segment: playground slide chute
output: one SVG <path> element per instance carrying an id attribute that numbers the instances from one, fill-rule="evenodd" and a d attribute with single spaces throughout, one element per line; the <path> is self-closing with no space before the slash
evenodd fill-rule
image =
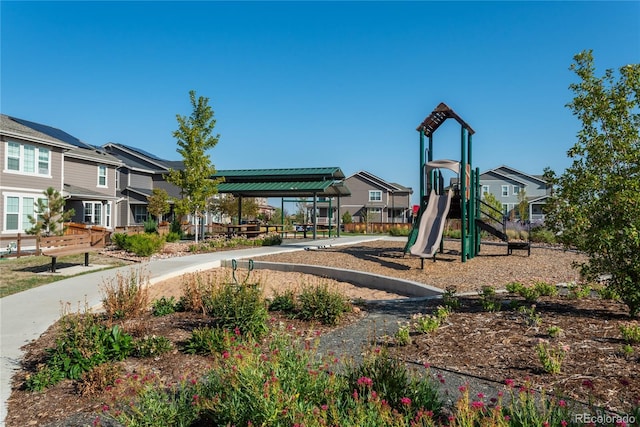
<path id="1" fill-rule="evenodd" d="M 411 254 L 425 258 L 433 257 L 439 248 L 443 233 L 447 215 L 450 207 L 453 192 L 450 188 L 446 195 L 437 195 L 433 189 L 431 192 L 428 204 L 420 219 L 417 239 L 414 245 L 410 249 Z"/>

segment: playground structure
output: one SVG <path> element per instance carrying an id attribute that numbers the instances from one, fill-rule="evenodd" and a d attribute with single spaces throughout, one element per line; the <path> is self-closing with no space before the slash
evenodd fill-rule
<path id="1" fill-rule="evenodd" d="M 466 122 L 444 103 L 440 103 L 424 121 L 416 129 L 420 134 L 420 209 L 404 250 L 423 259 L 432 257 L 435 262 L 437 252 L 443 250 L 442 237 L 447 218 L 460 218 L 461 263 L 473 258 L 480 252 L 481 230 L 490 233 L 507 243 L 508 255 L 515 249 L 525 249 L 530 254 L 530 242 L 510 242 L 506 232 L 506 218 L 503 213 L 483 202 L 479 189 L 479 168 L 472 169 L 472 136 L 475 132 Z M 460 161 L 433 159 L 433 134 L 449 117 L 460 123 Z M 441 169 L 448 169 L 458 174 L 458 187 L 449 189 L 445 192 Z M 425 151 L 425 137 L 428 138 L 428 146 Z M 496 228 L 491 224 L 501 224 L 501 229 Z M 481 218 L 487 218 L 487 223 Z"/>

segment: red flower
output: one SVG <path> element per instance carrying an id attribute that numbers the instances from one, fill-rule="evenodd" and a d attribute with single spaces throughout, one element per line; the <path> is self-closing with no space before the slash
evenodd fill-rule
<path id="1" fill-rule="evenodd" d="M 407 397 L 402 397 L 400 400 L 401 403 L 406 406 L 410 406 L 411 404 L 411 399 Z"/>

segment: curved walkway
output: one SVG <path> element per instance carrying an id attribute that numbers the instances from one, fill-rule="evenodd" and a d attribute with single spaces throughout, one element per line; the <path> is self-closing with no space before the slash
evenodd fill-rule
<path id="1" fill-rule="evenodd" d="M 23 354 L 21 347 L 40 336 L 50 326 L 60 318 L 62 303 L 80 304 L 95 307 L 101 304 L 102 297 L 100 289 L 103 283 L 112 279 L 119 273 L 127 273 L 133 267 L 128 266 L 72 277 L 5 297 L 0 299 L 0 396 L 2 403 L 0 410 L 0 425 L 4 426 L 7 410 L 7 403 L 11 393 L 11 380 L 14 373 L 19 368 Z M 152 284 L 187 273 L 219 267 L 223 260 L 242 259 L 277 253 L 301 250 L 306 248 L 348 245 L 364 241 L 379 240 L 385 236 L 350 236 L 344 237 L 297 242 L 286 242 L 279 246 L 269 246 L 217 252 L 154 260 L 140 265 L 148 275 Z"/>

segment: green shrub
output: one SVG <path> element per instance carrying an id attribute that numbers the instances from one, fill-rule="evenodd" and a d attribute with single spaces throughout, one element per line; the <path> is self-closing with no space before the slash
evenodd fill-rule
<path id="1" fill-rule="evenodd" d="M 590 285 L 586 284 L 577 284 L 573 283 L 568 285 L 568 297 L 571 299 L 579 299 L 586 298 L 590 296 L 592 290 Z"/>
<path id="2" fill-rule="evenodd" d="M 173 232 L 169 232 L 165 237 L 166 242 L 176 242 L 180 240 L 181 238 L 180 234 Z"/>
<path id="3" fill-rule="evenodd" d="M 149 220 L 144 221 L 143 225 L 144 227 L 144 232 L 148 234 L 154 233 L 158 233 L 158 225 L 156 221 L 152 219 L 147 219 Z"/>
<path id="4" fill-rule="evenodd" d="M 326 283 L 304 288 L 299 297 L 300 308 L 299 317 L 305 320 L 318 320 L 324 324 L 331 325 L 337 324 L 342 315 L 350 309 L 350 305 L 346 297 L 338 292 L 330 290 Z"/>
<path id="5" fill-rule="evenodd" d="M 544 282 L 535 282 L 534 287 L 535 291 L 541 296 L 557 296 L 558 292 L 556 287 L 554 285 Z"/>
<path id="6" fill-rule="evenodd" d="M 460 239 L 461 237 L 461 230 L 454 229 L 456 230 L 445 230 L 444 235 L 444 237 L 455 239 Z"/>
<path id="7" fill-rule="evenodd" d="M 149 336 L 135 341 L 134 346 L 134 355 L 141 358 L 148 357 L 154 357 L 169 352 L 172 348 L 172 344 L 170 340 L 163 336 Z"/>
<path id="8" fill-rule="evenodd" d="M 552 231 L 542 227 L 538 227 L 531 230 L 530 235 L 530 240 L 533 242 L 538 243 L 555 244 L 557 241 L 555 234 Z"/>
<path id="9" fill-rule="evenodd" d="M 271 233 L 264 237 L 261 242 L 262 246 L 274 246 L 281 245 L 282 243 L 282 236 L 279 234 L 275 233 Z"/>
<path id="10" fill-rule="evenodd" d="M 621 334 L 623 338 L 626 342 L 631 344 L 640 343 L 640 325 L 630 325 L 626 326 L 624 325 L 620 327 Z"/>
<path id="11" fill-rule="evenodd" d="M 121 249 L 126 250 L 126 247 L 127 235 L 123 233 L 113 233 L 111 236 L 111 240 L 117 247 Z"/>
<path id="12" fill-rule="evenodd" d="M 455 287 L 447 287 L 443 295 L 443 302 L 444 306 L 450 310 L 454 311 L 460 308 L 461 304 L 457 295 L 456 294 L 457 291 Z"/>
<path id="13" fill-rule="evenodd" d="M 169 298 L 163 296 L 159 299 L 152 301 L 152 314 L 158 317 L 168 315 L 178 311 L 177 309 L 178 303 L 173 296 Z"/>
<path id="14" fill-rule="evenodd" d="M 28 378 L 25 386 L 30 390 L 39 390 L 54 384 L 64 378 L 79 379 L 83 373 L 107 361 L 122 360 L 133 352 L 132 337 L 124 332 L 117 325 L 109 328 L 99 322 L 97 316 L 85 312 L 85 314 L 67 314 L 60 320 L 61 328 L 55 340 L 55 346 L 47 349 L 47 356 L 45 364 L 33 375 Z M 49 381 L 44 377 L 49 376 Z"/>
<path id="15" fill-rule="evenodd" d="M 389 234 L 392 236 L 408 236 L 411 230 L 407 227 L 399 226 L 389 227 Z"/>
<path id="16" fill-rule="evenodd" d="M 412 316 L 413 324 L 414 329 L 419 332 L 425 334 L 431 333 L 439 328 L 441 321 L 439 317 L 431 315 L 416 314 Z"/>
<path id="17" fill-rule="evenodd" d="M 397 410 L 403 410 L 402 398 L 410 398 L 414 407 L 432 411 L 436 414 L 440 411 L 442 404 L 438 392 L 437 386 L 428 378 L 421 379 L 410 376 L 406 366 L 402 361 L 389 355 L 387 349 L 377 349 L 366 356 L 359 366 L 347 366 L 345 374 L 347 385 L 345 391 L 362 390 L 363 378 L 370 382 L 371 389 L 375 391 L 380 399 L 385 399 L 391 407 Z"/>
<path id="18" fill-rule="evenodd" d="M 482 306 L 485 311 L 494 312 L 500 311 L 501 307 L 501 301 L 496 293 L 495 289 L 491 286 L 483 286 L 480 292 L 480 299 Z"/>
<path id="19" fill-rule="evenodd" d="M 183 233 L 182 226 L 179 220 L 177 219 L 173 219 L 170 224 L 169 229 L 170 232 L 176 233 L 183 237 Z"/>
<path id="20" fill-rule="evenodd" d="M 195 328 L 192 332 L 191 336 L 187 342 L 185 348 L 185 352 L 192 354 L 200 354 L 207 355 L 215 353 L 219 353 L 230 348 L 233 336 L 227 329 L 204 327 L 202 328 Z"/>
<path id="21" fill-rule="evenodd" d="M 274 290 L 274 295 L 268 306 L 269 311 L 281 311 L 287 313 L 294 313 L 296 310 L 296 304 L 295 295 L 293 291 L 289 289 L 281 293 L 277 290 Z"/>
<path id="22" fill-rule="evenodd" d="M 508 283 L 505 287 L 508 292 L 516 294 L 520 294 L 524 288 L 524 284 L 517 282 L 510 282 L 512 283 Z"/>
<path id="23" fill-rule="evenodd" d="M 611 300 L 620 300 L 620 296 L 618 294 L 616 290 L 609 286 L 604 286 L 602 287 L 601 287 L 596 290 L 599 296 L 604 299 Z"/>
<path id="24" fill-rule="evenodd" d="M 155 234 L 137 234 L 133 235 L 127 236 L 125 249 L 129 252 L 135 253 L 138 256 L 142 256 L 144 257 L 149 256 L 160 251 L 164 244 L 164 238 Z"/>
<path id="25" fill-rule="evenodd" d="M 267 332 L 268 311 L 262 293 L 256 285 L 239 285 L 231 283 L 224 283 L 213 287 L 212 292 L 204 298 L 203 303 L 207 314 L 213 317 L 215 326 L 225 329 L 233 330 L 238 329 L 243 334 L 249 334 L 257 338 Z"/>

